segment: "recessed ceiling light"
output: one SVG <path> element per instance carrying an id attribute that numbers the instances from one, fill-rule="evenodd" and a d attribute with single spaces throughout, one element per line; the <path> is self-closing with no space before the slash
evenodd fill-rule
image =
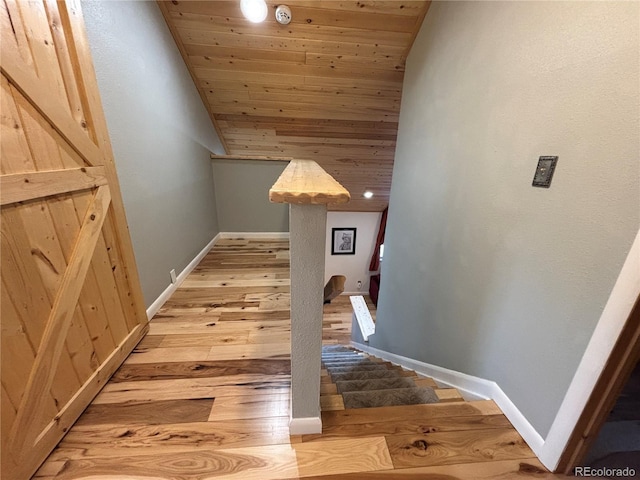
<path id="1" fill-rule="evenodd" d="M 372 198 L 374 194 L 370 191 L 368 190 L 364 192 L 363 195 L 364 198 L 368 199 Z"/>
<path id="2" fill-rule="evenodd" d="M 242 13 L 247 20 L 254 23 L 259 23 L 265 20 L 267 16 L 268 12 L 268 8 L 265 0 L 240 0 L 240 6 Z"/>

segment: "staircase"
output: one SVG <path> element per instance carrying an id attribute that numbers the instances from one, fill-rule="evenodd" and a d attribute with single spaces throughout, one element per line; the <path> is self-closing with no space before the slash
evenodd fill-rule
<path id="1" fill-rule="evenodd" d="M 322 366 L 320 392 L 321 409 L 325 411 L 388 406 L 410 405 L 457 401 L 465 401 L 455 388 L 439 388 L 433 379 L 420 377 L 416 373 L 369 355 L 347 346 L 337 345 L 327 345 L 322 347 Z"/>

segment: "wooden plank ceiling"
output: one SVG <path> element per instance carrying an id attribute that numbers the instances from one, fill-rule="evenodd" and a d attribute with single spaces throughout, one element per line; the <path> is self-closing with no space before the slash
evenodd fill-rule
<path id="1" fill-rule="evenodd" d="M 267 0 L 270 12 L 264 23 L 252 24 L 241 15 L 239 0 L 213 1 L 174 1 L 158 3 L 229 155 L 283 156 L 316 161 L 351 192 L 351 203 L 332 206 L 329 210 L 380 211 L 386 207 L 389 196 L 406 56 L 420 27 L 429 5 L 428 1 L 352 1 L 326 0 L 285 2 L 292 10 L 292 22 L 284 27 L 275 21 L 274 12 L 278 2 Z M 362 197 L 364 190 L 372 190 L 374 197 L 368 200 Z"/>

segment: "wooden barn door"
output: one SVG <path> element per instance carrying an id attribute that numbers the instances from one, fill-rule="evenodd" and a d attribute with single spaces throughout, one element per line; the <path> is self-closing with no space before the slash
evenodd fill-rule
<path id="1" fill-rule="evenodd" d="M 0 0 L 1 30 L 1 158 L 0 162 L 1 232 L 1 423 L 2 477 L 8 480 L 29 478 L 144 334 L 147 322 L 111 150 L 78 0 L 64 3 L 53 0 Z"/>

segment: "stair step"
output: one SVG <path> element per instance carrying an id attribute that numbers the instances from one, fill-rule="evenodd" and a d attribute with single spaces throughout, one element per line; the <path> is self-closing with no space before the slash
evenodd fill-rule
<path id="1" fill-rule="evenodd" d="M 362 380 L 386 378 L 394 378 L 403 377 L 399 371 L 395 370 L 369 370 L 367 371 L 356 371 L 349 373 L 339 373 L 330 375 L 332 381 L 335 382 L 339 381 L 356 380 Z"/>
<path id="2" fill-rule="evenodd" d="M 443 389 L 436 389 L 434 390 L 440 401 L 441 402 L 447 402 L 464 401 L 464 399 L 458 390 L 454 388 L 447 388 Z"/>
<path id="3" fill-rule="evenodd" d="M 351 360 L 327 361 L 321 362 L 327 367 L 338 367 L 342 366 L 365 365 L 374 365 L 378 363 L 367 359 L 355 359 Z"/>
<path id="4" fill-rule="evenodd" d="M 383 370 L 398 370 L 395 368 L 388 368 L 388 365 L 375 363 L 374 364 L 356 365 L 351 366 L 335 367 L 327 367 L 326 369 L 330 374 L 339 373 L 348 373 L 358 371 Z"/>
<path id="5" fill-rule="evenodd" d="M 347 356 L 349 357 L 344 356 L 336 357 L 323 357 L 322 360 L 324 362 L 334 362 L 347 361 L 345 362 L 354 361 L 373 361 L 369 358 L 364 356 L 356 355 L 352 355 L 354 356 Z"/>
<path id="6" fill-rule="evenodd" d="M 323 353 L 322 358 L 323 361 L 328 360 L 335 360 L 348 359 L 346 360 L 355 359 L 360 359 L 367 358 L 366 356 L 357 354 L 348 355 L 344 354 L 334 354 L 324 355 Z"/>
<path id="7" fill-rule="evenodd" d="M 416 378 L 414 379 L 414 383 L 419 387 L 430 387 L 435 389 L 439 388 L 436 382 L 432 379 L 423 377 L 424 378 Z"/>
<path id="8" fill-rule="evenodd" d="M 322 353 L 337 352 L 353 352 L 357 353 L 358 351 L 350 347 L 348 347 L 341 345 L 326 345 L 322 347 Z"/>
<path id="9" fill-rule="evenodd" d="M 353 360 L 370 360 L 369 356 L 355 354 L 353 355 L 322 355 L 322 361 L 337 361 L 344 360 L 348 361 Z"/>
<path id="10" fill-rule="evenodd" d="M 452 388 L 439 388 L 433 379 L 419 376 L 413 371 L 404 369 L 392 363 L 352 348 L 339 345 L 327 345 L 322 348 L 321 405 L 323 411 L 392 406 L 415 405 L 445 402 L 465 402 L 459 392 Z"/>
<path id="11" fill-rule="evenodd" d="M 399 377 L 397 378 L 385 378 L 377 379 L 357 380 L 337 381 L 335 382 L 338 393 L 352 392 L 375 391 L 391 389 L 417 388 L 415 384 L 411 378 L 403 377 Z"/>
<path id="12" fill-rule="evenodd" d="M 344 404 L 342 395 L 336 394 L 329 394 L 320 397 L 320 401 L 321 411 L 327 411 L 344 410 Z"/>
<path id="13" fill-rule="evenodd" d="M 362 352 L 356 351 L 351 350 L 353 351 L 336 351 L 322 352 L 321 354 L 323 357 L 328 356 L 340 356 L 361 355 L 366 355 Z"/>
<path id="14" fill-rule="evenodd" d="M 331 395 L 338 395 L 337 388 L 335 384 L 331 383 L 321 383 L 320 386 L 320 394 L 322 399 L 322 396 Z"/>
<path id="15" fill-rule="evenodd" d="M 346 392 L 342 394 L 344 403 L 345 409 L 352 409 L 388 406 L 411 405 L 434 403 L 438 403 L 438 397 L 432 388 L 427 387 L 419 388 L 414 388 L 389 389 L 381 390 Z"/>

